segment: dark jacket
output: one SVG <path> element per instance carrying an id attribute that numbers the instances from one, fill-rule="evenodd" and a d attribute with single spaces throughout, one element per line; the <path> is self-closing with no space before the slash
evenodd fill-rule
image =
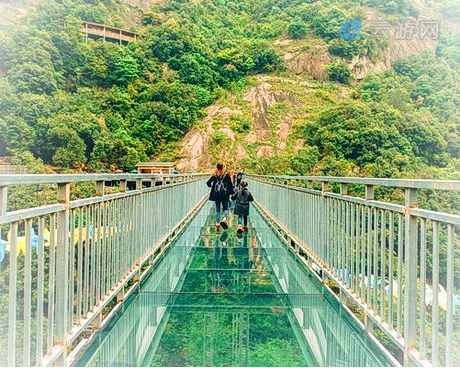
<path id="1" fill-rule="evenodd" d="M 233 185 L 229 174 L 225 173 L 223 178 L 219 177 L 216 175 L 211 176 L 206 183 L 211 189 L 209 200 L 214 201 L 228 201 L 231 194 L 233 194 Z M 218 194 L 216 191 L 216 185 L 222 178 L 222 183 L 225 188 L 225 194 Z"/>
<path id="2" fill-rule="evenodd" d="M 248 216 L 249 212 L 250 202 L 254 201 L 254 199 L 252 195 L 247 188 L 243 188 L 245 189 L 240 189 L 236 194 L 232 195 L 232 199 L 236 201 L 234 211 L 234 215 Z"/>

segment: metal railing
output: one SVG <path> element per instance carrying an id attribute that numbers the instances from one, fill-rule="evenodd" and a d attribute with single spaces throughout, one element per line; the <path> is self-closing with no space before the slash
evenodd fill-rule
<path id="1" fill-rule="evenodd" d="M 202 204 L 207 191 L 202 175 L 163 175 L 160 187 L 154 175 L 8 175 L 0 177 L 0 314 L 0 337 L 8 346 L 0 352 L 0 365 L 15 366 L 50 365 L 67 365 L 67 355 L 99 328 L 112 307 L 126 297 L 155 259 L 162 254 L 164 245 L 182 228 Z M 9 186 L 22 186 L 28 184 L 53 184 L 57 189 L 57 203 L 44 206 L 7 212 Z M 94 182 L 97 196 L 70 201 L 71 182 Z M 119 193 L 106 194 L 105 182 L 117 182 Z M 129 191 L 129 182 L 134 182 L 135 189 Z"/>
<path id="2" fill-rule="evenodd" d="M 371 331 L 377 327 L 401 350 L 404 364 L 433 365 L 451 366 L 460 364 L 460 295 L 459 238 L 460 216 L 452 213 L 432 211 L 418 207 L 418 192 L 425 189 L 458 192 L 460 188 L 460 181 L 446 181 L 313 177 L 268 176 L 248 175 L 250 188 L 260 209 L 265 213 L 288 234 L 297 251 L 302 252 L 308 259 L 313 268 L 321 270 L 323 278 L 333 280 L 340 290 L 340 294 L 360 308 L 366 328 Z M 398 190 L 404 190 L 405 205 L 375 200 L 374 187 L 388 187 Z M 364 187 L 364 198 L 349 194 L 350 184 L 355 188 Z M 331 189 L 332 185 L 339 186 L 339 193 L 334 193 Z M 321 189 L 313 189 L 315 184 L 319 184 Z"/>

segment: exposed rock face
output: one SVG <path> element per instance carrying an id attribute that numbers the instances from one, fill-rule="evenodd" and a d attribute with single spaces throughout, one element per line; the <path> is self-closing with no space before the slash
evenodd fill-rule
<path id="1" fill-rule="evenodd" d="M 274 148 L 270 146 L 260 146 L 257 150 L 256 154 L 258 158 L 259 157 L 270 157 L 274 156 L 275 152 L 274 153 Z"/>
<path id="2" fill-rule="evenodd" d="M 371 30 L 375 34 L 388 38 L 390 42 L 383 55 L 378 61 L 374 62 L 367 57 L 357 56 L 350 63 L 350 68 L 357 79 L 363 79 L 367 73 L 373 73 L 382 72 L 390 69 L 393 63 L 400 59 L 409 57 L 425 51 L 435 52 L 437 44 L 437 40 L 427 39 L 429 38 L 422 39 L 418 30 L 420 26 L 419 20 L 410 16 L 401 23 L 392 27 L 376 10 L 368 9 L 365 14 L 364 27 Z M 437 19 L 438 15 L 432 14 L 428 14 L 426 9 L 418 5 L 422 16 L 429 17 L 426 19 Z M 410 34 L 411 27 L 413 27 L 413 35 Z"/>
<path id="3" fill-rule="evenodd" d="M 253 106 L 253 110 L 252 112 L 254 133 L 259 141 L 267 138 L 270 132 L 270 125 L 267 116 L 267 112 L 268 108 L 274 105 L 278 102 L 285 100 L 289 97 L 288 94 L 282 91 L 276 91 L 270 90 L 271 85 L 265 82 L 257 87 L 254 87 L 245 95 L 244 100 L 248 101 Z"/>
<path id="4" fill-rule="evenodd" d="M 285 151 L 287 147 L 286 140 L 288 137 L 290 133 L 290 125 L 288 122 L 284 121 L 277 126 L 277 132 L 276 134 L 278 142 L 278 147 L 280 151 Z"/>
<path id="5" fill-rule="evenodd" d="M 242 159 L 247 158 L 248 156 L 247 152 L 245 150 L 242 145 L 239 144 L 237 147 L 237 151 L 235 157 L 236 161 L 238 161 Z"/>
<path id="6" fill-rule="evenodd" d="M 244 138 L 249 144 L 262 143 L 255 151 L 255 157 L 271 157 L 278 153 L 286 151 L 287 147 L 287 140 L 291 133 L 292 117 L 290 113 L 283 117 L 280 123 L 276 125 L 276 131 L 272 131 L 273 127 L 268 120 L 268 109 L 279 102 L 286 101 L 290 104 L 295 102 L 297 98 L 296 94 L 280 90 L 275 90 L 269 82 L 270 78 L 263 76 L 259 76 L 260 85 L 252 88 L 244 95 L 244 100 L 249 102 L 252 109 L 252 130 Z M 230 108 L 215 104 L 207 108 L 207 115 L 203 122 L 205 126 L 201 128 L 195 128 L 188 132 L 182 140 L 181 159 L 178 164 L 178 170 L 199 169 L 208 169 L 212 167 L 213 161 L 209 149 L 211 145 L 211 138 L 216 130 L 225 134 L 228 139 L 228 146 L 220 153 L 220 158 L 229 163 L 237 164 L 240 160 L 250 157 L 243 144 L 237 140 L 236 133 L 227 125 L 217 128 L 212 126 L 215 119 L 228 122 L 231 115 L 243 114 L 240 110 Z M 277 138 L 277 146 L 271 143 L 271 138 Z M 282 81 L 288 83 L 295 82 L 287 78 Z"/>
<path id="7" fill-rule="evenodd" d="M 253 144 L 257 142 L 258 140 L 257 136 L 254 134 L 252 133 L 250 133 L 246 135 L 246 141 L 251 144 Z"/>
<path id="8" fill-rule="evenodd" d="M 182 150 L 181 151 L 181 156 L 185 158 L 180 160 L 177 166 L 179 170 L 183 170 L 205 168 L 210 168 L 212 165 L 212 160 L 208 149 L 211 142 L 211 138 L 212 134 L 215 130 L 212 126 L 213 119 L 218 117 L 225 118 L 233 114 L 240 114 L 241 112 L 237 110 L 233 110 L 227 107 L 223 107 L 217 104 L 208 107 L 207 110 L 208 114 L 204 120 L 206 127 L 202 129 L 195 128 L 189 131 L 181 141 Z M 228 127 L 223 127 L 218 130 L 222 132 L 233 142 L 235 141 L 235 133 Z M 243 151 L 239 151 L 240 155 L 248 155 L 241 146 Z M 230 154 L 230 152 L 225 152 L 226 156 Z"/>
<path id="9" fill-rule="evenodd" d="M 179 170 L 196 169 L 203 167 L 210 167 L 210 158 L 207 153 L 209 142 L 209 136 L 205 132 L 198 129 L 193 129 L 188 132 L 182 141 L 182 154 L 185 158 L 180 161 L 177 166 Z"/>
<path id="10" fill-rule="evenodd" d="M 222 132 L 227 135 L 227 136 L 232 142 L 235 141 L 235 134 L 232 129 L 228 127 L 223 127 L 225 128 L 218 129 Z"/>
<path id="11" fill-rule="evenodd" d="M 392 38 L 382 58 L 375 63 L 366 56 L 356 56 L 349 64 L 354 76 L 358 79 L 363 79 L 369 73 L 373 73 L 382 72 L 390 69 L 393 63 L 400 59 L 409 57 L 420 53 L 424 51 L 428 51 L 434 54 L 437 46 L 437 40 L 427 39 L 422 39 L 418 33 L 407 39 L 403 39 L 400 34 L 398 39 L 398 33 L 402 32 L 396 27 L 385 30 Z M 372 28 L 372 24 L 378 24 L 383 22 L 375 12 L 370 11 L 366 14 L 368 26 Z M 409 17 L 404 24 L 400 25 L 401 30 L 405 23 L 414 24 L 414 27 L 418 26 L 417 19 Z"/>
<path id="12" fill-rule="evenodd" d="M 311 48 L 308 52 L 292 53 L 288 53 L 284 55 L 284 58 L 287 68 L 297 74 L 305 73 L 310 75 L 319 80 L 326 80 L 328 77 L 324 67 L 331 62 L 331 57 L 328 52 L 327 46 L 316 46 Z"/>
<path id="13" fill-rule="evenodd" d="M 422 40 L 418 32 L 412 37 L 406 37 L 409 39 L 403 39 L 397 36 L 406 24 L 413 24 L 418 27 L 417 19 L 410 17 L 406 19 L 404 24 L 393 26 L 388 25 L 378 12 L 372 10 L 368 10 L 365 15 L 364 27 L 377 33 L 375 25 L 384 24 L 385 32 L 391 35 L 391 41 L 384 54 L 379 60 L 374 62 L 368 56 L 358 56 L 349 62 L 350 67 L 354 75 L 358 79 L 362 79 L 369 73 L 382 72 L 390 69 L 393 63 L 402 58 L 406 58 L 428 50 L 434 54 L 437 46 L 437 40 L 433 40 L 428 38 Z M 312 46 L 307 52 L 289 52 L 284 55 L 284 60 L 287 68 L 297 74 L 309 74 L 314 78 L 320 80 L 326 80 L 328 76 L 325 70 L 325 66 L 334 60 L 328 52 L 328 47 L 324 45 Z M 453 26 L 443 20 L 442 27 L 451 29 Z M 435 15 L 431 14 L 427 19 L 438 19 L 439 15 Z M 276 41 L 275 45 L 286 45 L 281 41 Z"/>

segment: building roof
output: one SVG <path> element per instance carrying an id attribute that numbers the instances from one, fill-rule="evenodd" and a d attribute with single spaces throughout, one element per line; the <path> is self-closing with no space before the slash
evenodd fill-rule
<path id="1" fill-rule="evenodd" d="M 142 166 L 143 167 L 147 166 L 148 167 L 166 167 L 168 168 L 173 167 L 177 164 L 174 162 L 141 162 L 136 165 L 138 167 Z"/>

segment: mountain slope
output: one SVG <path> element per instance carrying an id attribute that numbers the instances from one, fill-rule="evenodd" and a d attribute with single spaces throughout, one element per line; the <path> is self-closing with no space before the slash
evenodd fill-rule
<path id="1" fill-rule="evenodd" d="M 46 163 L 76 170 L 96 170 L 102 168 L 131 170 L 140 159 L 179 159 L 181 168 L 209 169 L 220 158 L 233 166 L 240 165 L 257 172 L 310 173 L 387 176 L 426 175 L 444 175 L 458 165 L 458 72 L 460 43 L 458 38 L 445 34 L 438 43 L 434 40 L 413 40 L 391 41 L 378 37 L 372 28 L 380 18 L 396 29 L 407 22 L 432 16 L 419 0 L 416 6 L 408 0 L 396 0 L 389 3 L 381 0 L 340 1 L 336 0 L 245 0 L 239 1 L 217 0 L 187 1 L 183 0 L 133 1 L 109 0 L 25 1 L 16 5 L 28 9 L 16 28 L 0 28 L 0 127 L 4 133 L 0 138 L 0 155 L 13 155 L 19 159 L 33 155 Z M 141 35 L 137 42 L 124 46 L 90 40 L 87 44 L 78 29 L 83 20 L 136 29 Z M 447 1 L 431 2 L 436 14 L 457 14 Z M 423 52 L 402 62 L 394 60 Z"/>

